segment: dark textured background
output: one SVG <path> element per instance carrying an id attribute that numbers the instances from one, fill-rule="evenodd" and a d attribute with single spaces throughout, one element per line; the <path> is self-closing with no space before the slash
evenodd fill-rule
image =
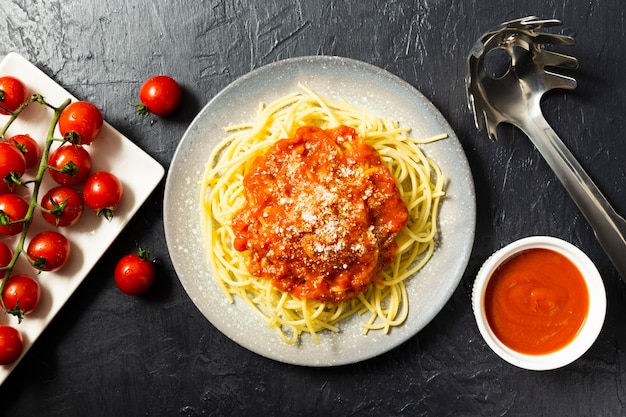
<path id="1" fill-rule="evenodd" d="M 592 231 L 530 142 L 518 131 L 505 126 L 501 141 L 491 144 L 484 133 L 477 133 L 465 103 L 464 77 L 468 50 L 481 34 L 499 22 L 532 14 L 564 20 L 563 33 L 575 36 L 578 43 L 566 52 L 580 58 L 576 91 L 550 94 L 545 101 L 545 116 L 620 213 L 626 213 L 625 142 L 626 89 L 622 78 L 626 67 L 624 6 L 621 0 L 569 1 L 524 0 L 512 2 L 439 0 L 411 1 L 234 0 L 222 1 L 109 0 L 105 1 L 0 1 L 0 55 L 16 50 L 79 98 L 92 101 L 102 108 L 105 119 L 167 167 L 179 140 L 195 114 L 223 87 L 254 68 L 288 57 L 324 54 L 355 58 L 387 69 L 422 91 L 448 119 L 465 149 L 475 179 L 478 215 L 475 246 L 464 278 L 448 304 L 422 332 L 391 352 L 359 364 L 327 369 L 290 366 L 257 356 L 236 345 L 212 327 L 190 301 L 174 273 L 164 241 L 161 184 L 0 389 L 0 416 L 237 416 L 241 415 L 490 416 L 618 416 L 626 414 L 626 351 L 626 296 L 623 283 L 595 240 Z M 514 368 L 496 357 L 480 337 L 471 312 L 469 293 L 478 268 L 493 251 L 516 239 L 537 233 L 562 237 L 587 252 L 605 279 L 608 296 L 607 321 L 595 345 L 578 361 L 557 371 L 532 372 Z M 112 266 L 121 256 L 133 250 L 135 240 L 145 244 L 159 261 L 159 281 L 145 297 L 123 297 L 112 280 Z M 142 81 L 157 72 L 174 76 L 184 87 L 184 104 L 172 118 L 138 118 L 131 109 Z"/>

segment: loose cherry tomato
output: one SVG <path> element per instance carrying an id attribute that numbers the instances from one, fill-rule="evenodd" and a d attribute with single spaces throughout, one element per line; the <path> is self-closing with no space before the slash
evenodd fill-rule
<path id="1" fill-rule="evenodd" d="M 83 197 L 85 204 L 99 215 L 104 215 L 107 220 L 113 219 L 113 213 L 120 203 L 123 193 L 123 186 L 119 179 L 114 174 L 104 171 L 99 171 L 89 176 L 85 182 L 83 189 Z"/>
<path id="2" fill-rule="evenodd" d="M 103 125 L 103 119 L 100 111 L 96 106 L 89 102 L 83 101 L 78 101 L 70 104 L 63 110 L 59 118 L 58 126 L 61 134 L 75 144 L 89 145 L 98 137 Z"/>
<path id="3" fill-rule="evenodd" d="M 25 158 L 26 165 L 26 169 L 29 169 L 39 164 L 40 160 L 41 153 L 41 149 L 39 145 L 30 135 L 26 134 L 16 135 L 9 138 L 8 142 L 16 147 L 21 151 Z"/>
<path id="4" fill-rule="evenodd" d="M 3 268 L 9 265 L 9 264 L 12 259 L 13 253 L 11 249 L 6 243 L 2 242 L 0 242 L 0 268 Z"/>
<path id="5" fill-rule="evenodd" d="M 6 282 L 5 287 L 2 293 L 2 297 L 6 308 L 10 313 L 16 315 L 21 319 L 23 315 L 27 315 L 34 311 L 40 303 L 41 291 L 39 283 L 31 276 L 24 274 L 10 276 Z"/>
<path id="6" fill-rule="evenodd" d="M 156 274 L 154 266 L 150 260 L 148 259 L 149 255 L 148 251 L 142 248 L 138 248 L 137 254 L 130 254 L 121 258 L 116 266 L 114 273 L 114 280 L 119 289 L 124 293 L 130 295 L 139 295 L 145 293 L 152 285 L 155 279 Z"/>
<path id="7" fill-rule="evenodd" d="M 71 187 L 65 186 L 58 186 L 49 190 L 42 198 L 40 205 L 42 209 L 42 215 L 47 222 L 55 226 L 60 227 L 73 226 L 81 217 L 83 212 L 84 206 L 83 198 L 78 191 Z"/>
<path id="8" fill-rule="evenodd" d="M 158 75 L 147 80 L 140 89 L 139 94 L 141 103 L 137 107 L 137 112 L 141 114 L 145 114 L 149 112 L 159 116 L 166 116 L 172 113 L 179 106 L 182 96 L 182 91 L 180 85 L 171 77 L 163 75 Z"/>
<path id="9" fill-rule="evenodd" d="M 52 179 L 60 185 L 76 185 L 82 182 L 88 177 L 91 172 L 92 166 L 92 159 L 89 153 L 84 147 L 79 145 L 65 144 L 52 151 L 47 162 L 49 167 L 48 172 Z"/>
<path id="10" fill-rule="evenodd" d="M 22 82 L 16 78 L 11 76 L 0 77 L 0 114 L 7 115 L 19 108 L 28 98 L 28 90 Z"/>
<path id="11" fill-rule="evenodd" d="M 0 195 L 0 234 L 13 236 L 20 233 L 24 227 L 24 223 L 22 222 L 11 224 L 7 224 L 10 223 L 17 222 L 23 220 L 25 217 L 29 208 L 29 204 L 21 197 L 12 193 L 8 193 Z"/>
<path id="12" fill-rule="evenodd" d="M 7 142 L 0 142 L 0 194 L 3 194 L 13 192 L 15 185 L 14 179 L 19 179 L 24 173 L 26 169 L 26 161 L 24 156 L 17 147 Z"/>
<path id="13" fill-rule="evenodd" d="M 7 325 L 0 325 L 0 365 L 9 365 L 16 361 L 21 355 L 23 348 L 23 339 L 20 333 L 14 327 Z"/>
<path id="14" fill-rule="evenodd" d="M 69 259 L 71 250 L 69 241 L 65 236 L 55 231 L 44 231 L 33 237 L 28 245 L 27 254 L 30 259 L 31 264 L 40 271 L 56 271 L 63 267 Z"/>

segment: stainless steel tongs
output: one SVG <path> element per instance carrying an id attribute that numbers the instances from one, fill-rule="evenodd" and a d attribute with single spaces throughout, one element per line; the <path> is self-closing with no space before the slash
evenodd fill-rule
<path id="1" fill-rule="evenodd" d="M 544 44 L 573 45 L 575 40 L 569 36 L 540 32 L 536 29 L 561 25 L 561 21 L 553 19 L 542 19 L 532 16 L 504 23 L 484 34 L 474 45 L 468 57 L 468 71 L 466 78 L 468 104 L 474 115 L 476 127 L 481 131 L 485 122 L 489 138 L 497 140 L 497 126 L 505 121 L 519 128 L 528 136 L 559 179 L 592 227 L 599 242 L 617 269 L 623 280 L 626 281 L 626 222 L 611 206 L 594 183 L 543 117 L 540 105 L 542 95 L 553 88 L 575 89 L 576 79 L 551 71 L 556 68 L 578 68 L 578 62 L 576 58 L 546 50 Z"/>

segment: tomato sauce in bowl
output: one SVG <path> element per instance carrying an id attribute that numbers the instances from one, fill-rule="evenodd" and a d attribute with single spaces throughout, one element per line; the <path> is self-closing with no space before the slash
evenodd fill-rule
<path id="1" fill-rule="evenodd" d="M 550 249 L 536 248 L 523 251 L 502 263 L 492 275 L 486 288 L 484 306 L 488 323 L 496 336 L 506 345 L 517 352 L 536 355 L 554 352 L 569 344 L 577 335 L 586 319 L 589 307 L 589 295 L 586 283 L 579 269 L 565 255 Z"/>
<path id="2" fill-rule="evenodd" d="M 522 368 L 536 370 L 546 370 L 562 367 L 581 357 L 595 341 L 603 325 L 606 311 L 606 296 L 603 281 L 595 266 L 583 252 L 569 243 L 553 237 L 537 236 L 519 240 L 494 253 L 483 265 L 474 283 L 472 303 L 477 324 L 482 336 L 495 353 L 510 363 Z"/>

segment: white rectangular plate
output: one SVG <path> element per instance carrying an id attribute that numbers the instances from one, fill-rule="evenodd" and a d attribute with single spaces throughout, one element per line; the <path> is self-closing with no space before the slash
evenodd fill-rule
<path id="1" fill-rule="evenodd" d="M 38 277 L 42 292 L 40 306 L 19 324 L 15 317 L 0 312 L 0 324 L 11 324 L 21 332 L 24 338 L 24 350 L 19 360 L 8 366 L 0 366 L 0 384 L 5 380 L 61 308 L 162 179 L 165 171 L 161 165 L 121 133 L 105 122 L 99 138 L 86 148 L 92 156 L 93 162 L 92 172 L 104 170 L 113 172 L 122 181 L 124 188 L 123 199 L 110 223 L 86 207 L 82 217 L 76 225 L 58 230 L 70 240 L 72 254 L 68 263 L 58 272 L 42 272 Z M 63 88 L 24 58 L 15 53 L 10 53 L 0 63 L 0 76 L 11 75 L 21 80 L 31 93 L 40 93 L 51 105 L 58 106 L 67 98 L 76 99 Z M 9 129 L 6 136 L 28 133 L 43 146 L 53 112 L 48 108 L 32 102 Z M 37 232 L 56 229 L 44 221 L 36 211 L 27 236 L 26 244 Z M 22 258 L 16 267 L 15 273 L 27 273 L 37 278 L 37 272 Z M 39 200 L 49 188 L 56 185 L 46 173 L 39 194 Z M 17 238 L 2 239 L 14 249 Z M 0 115 L 0 127 L 6 123 L 8 116 Z M 27 172 L 26 178 L 34 176 L 35 168 Z M 28 195 L 28 190 L 21 190 L 20 194 Z"/>

